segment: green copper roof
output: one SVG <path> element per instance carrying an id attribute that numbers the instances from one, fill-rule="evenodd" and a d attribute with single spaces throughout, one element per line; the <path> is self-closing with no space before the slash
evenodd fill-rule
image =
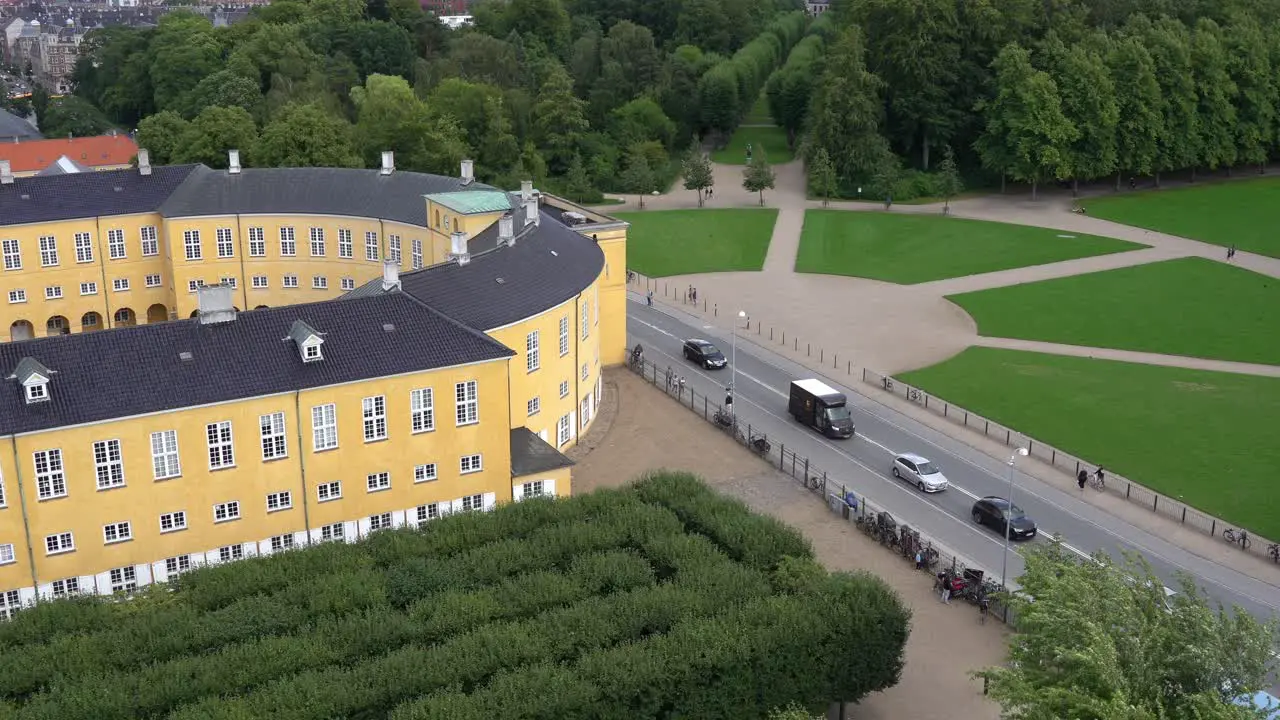
<path id="1" fill-rule="evenodd" d="M 430 201 L 448 208 L 462 214 L 478 214 L 504 212 L 511 209 L 509 197 L 505 192 L 495 191 L 481 191 L 477 190 L 446 193 L 427 194 L 426 198 Z"/>

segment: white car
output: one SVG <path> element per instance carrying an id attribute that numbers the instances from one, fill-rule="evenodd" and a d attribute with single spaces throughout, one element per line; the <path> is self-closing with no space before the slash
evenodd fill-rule
<path id="1" fill-rule="evenodd" d="M 909 453 L 903 453 L 894 458 L 892 469 L 892 473 L 894 477 L 912 484 L 923 492 L 932 493 L 943 491 L 949 486 L 948 480 L 937 467 L 924 457 Z"/>

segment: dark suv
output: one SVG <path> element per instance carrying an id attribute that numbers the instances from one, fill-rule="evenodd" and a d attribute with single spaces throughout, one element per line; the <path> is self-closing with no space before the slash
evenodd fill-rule
<path id="1" fill-rule="evenodd" d="M 1037 525 L 1026 515 L 1022 509 L 1003 498 L 995 496 L 987 496 L 976 501 L 972 510 L 972 516 L 975 522 L 997 530 L 1003 533 L 1007 530 L 1009 538 L 1013 540 L 1030 539 L 1037 535 Z"/>
<path id="2" fill-rule="evenodd" d="M 683 347 L 683 354 L 686 359 L 696 363 L 709 370 L 714 369 L 720 369 L 726 367 L 727 361 L 722 352 L 714 345 L 708 341 L 697 338 L 686 340 Z"/>

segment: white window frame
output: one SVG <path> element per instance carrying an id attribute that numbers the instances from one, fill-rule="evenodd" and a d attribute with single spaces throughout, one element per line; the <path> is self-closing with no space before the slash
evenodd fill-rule
<path id="1" fill-rule="evenodd" d="M 591 417 L 591 412 L 592 408 L 591 401 L 591 396 L 589 393 L 588 396 L 583 399 L 580 405 L 580 410 L 579 414 L 580 418 L 581 429 L 585 431 L 589 424 Z"/>
<path id="2" fill-rule="evenodd" d="M 283 411 L 268 414 L 260 415 L 259 421 L 262 456 L 264 462 L 288 457 L 285 418 Z"/>
<path id="3" fill-rule="evenodd" d="M 313 451 L 318 452 L 338 448 L 338 432 L 336 416 L 336 403 L 329 403 L 311 407 L 312 415 Z"/>
<path id="4" fill-rule="evenodd" d="M 15 289 L 9 291 L 9 304 L 18 304 L 27 302 L 26 289 Z"/>
<path id="5" fill-rule="evenodd" d="M 537 329 L 526 335 L 526 372 L 531 373 L 540 369 L 540 333 Z"/>
<path id="6" fill-rule="evenodd" d="M 58 299 L 63 297 L 62 287 L 59 285 L 54 285 L 45 287 L 45 300 Z"/>
<path id="7" fill-rule="evenodd" d="M 425 463 L 416 465 L 414 469 L 414 483 L 432 482 L 438 479 L 438 469 L 436 463 Z"/>
<path id="8" fill-rule="evenodd" d="M 80 282 L 80 296 L 90 296 L 98 294 L 98 286 L 96 281 Z"/>
<path id="9" fill-rule="evenodd" d="M 223 284 L 235 290 L 238 286 L 238 279 L 234 276 L 221 276 L 220 279 L 220 284 Z"/>
<path id="10" fill-rule="evenodd" d="M 536 480 L 522 484 L 521 489 L 521 495 L 522 499 L 545 496 L 547 494 L 545 490 L 545 484 L 543 480 Z"/>
<path id="11" fill-rule="evenodd" d="M 51 585 L 52 597 L 58 599 L 79 594 L 81 590 L 78 577 L 70 577 L 52 581 Z"/>
<path id="12" fill-rule="evenodd" d="M 365 236 L 365 259 L 368 261 L 378 261 L 380 254 L 380 246 L 377 231 L 366 231 Z"/>
<path id="13" fill-rule="evenodd" d="M 156 226 L 144 226 L 140 228 L 140 249 L 142 257 L 159 256 L 158 232 Z"/>
<path id="14" fill-rule="evenodd" d="M 89 232 L 76 232 L 73 236 L 73 240 L 75 251 L 77 264 L 94 263 L 94 255 L 92 237 Z"/>
<path id="15" fill-rule="evenodd" d="M 113 291 L 117 292 L 121 292 L 130 290 L 130 282 L 129 278 L 115 278 L 113 281 Z"/>
<path id="16" fill-rule="evenodd" d="M 53 555 L 66 553 L 75 551 L 74 535 L 72 531 L 66 531 L 55 533 L 45 536 L 45 541 L 46 555 Z"/>
<path id="17" fill-rule="evenodd" d="M 217 258 L 234 258 L 234 239 L 232 229 L 228 227 L 218 227 L 215 232 Z"/>
<path id="18" fill-rule="evenodd" d="M 293 226 L 283 226 L 279 228 L 280 246 L 280 253 L 282 257 L 292 257 L 296 256 L 296 236 Z"/>
<path id="19" fill-rule="evenodd" d="M 355 282 L 354 278 L 348 277 L 342 277 L 340 281 L 341 285 L 341 290 L 346 291 L 350 291 L 355 289 Z"/>
<path id="20" fill-rule="evenodd" d="M 483 510 L 483 494 L 477 494 L 461 497 L 461 507 L 463 512 L 470 512 Z"/>
<path id="21" fill-rule="evenodd" d="M 110 523 L 103 526 L 103 533 L 104 545 L 129 541 L 133 539 L 132 532 L 131 523 L 127 521 L 120 521 L 122 522 Z"/>
<path id="22" fill-rule="evenodd" d="M 16 556 L 13 544 L 9 543 L 4 544 L 0 544 L 0 566 L 16 563 Z"/>
<path id="23" fill-rule="evenodd" d="M 241 511 L 239 501 L 232 500 L 222 503 L 214 504 L 213 509 L 214 524 L 217 524 L 234 521 L 241 519 Z"/>
<path id="24" fill-rule="evenodd" d="M 45 500 L 66 497 L 68 492 L 61 448 L 52 448 L 33 452 L 33 461 L 35 472 L 38 500 Z"/>
<path id="25" fill-rule="evenodd" d="M 159 521 L 160 533 L 164 534 L 181 531 L 188 528 L 186 512 L 183 510 L 160 514 Z"/>
<path id="26" fill-rule="evenodd" d="M 338 231 L 338 257 L 350 259 L 353 258 L 353 235 L 352 230 L 341 228 Z"/>
<path id="27" fill-rule="evenodd" d="M 567 314 L 559 320 L 559 353 L 561 357 L 568 355 L 570 349 L 569 334 L 569 318 Z"/>
<path id="28" fill-rule="evenodd" d="M 135 566 L 130 565 L 109 570 L 108 576 L 112 593 L 130 593 L 136 591 L 138 587 L 136 570 Z"/>
<path id="29" fill-rule="evenodd" d="M 438 519 L 443 515 L 440 509 L 439 503 L 431 503 L 418 506 L 415 510 L 417 522 L 422 523 Z"/>
<path id="30" fill-rule="evenodd" d="M 580 340 L 584 341 L 588 340 L 590 327 L 589 322 L 589 306 L 586 302 L 585 298 L 580 298 L 580 304 L 581 308 L 580 315 Z"/>
<path id="31" fill-rule="evenodd" d="M 266 257 L 265 235 L 264 227 L 248 227 L 249 257 Z"/>
<path id="32" fill-rule="evenodd" d="M 557 421 L 557 448 L 566 444 L 572 439 L 572 427 L 571 414 L 565 414 Z"/>
<path id="33" fill-rule="evenodd" d="M 284 274 L 282 282 L 282 287 L 288 289 L 296 289 L 299 287 L 298 280 L 298 276 L 293 274 Z"/>
<path id="34" fill-rule="evenodd" d="M 6 271 L 22 269 L 21 247 L 19 239 L 7 238 L 0 241 L 3 249 L 3 266 Z"/>
<path id="35" fill-rule="evenodd" d="M 144 280 L 145 287 L 150 288 L 154 288 L 161 287 L 162 283 L 162 276 L 159 274 L 146 274 Z"/>
<path id="36" fill-rule="evenodd" d="M 527 412 L 527 416 L 531 417 L 540 414 L 540 396 L 535 396 L 528 400 L 526 406 Z"/>
<path id="37" fill-rule="evenodd" d="M 368 493 L 373 493 L 388 490 L 391 488 L 390 472 L 386 471 L 379 471 L 381 472 L 369 473 L 366 478 L 366 488 Z"/>
<path id="38" fill-rule="evenodd" d="M 561 399 L 568 397 L 570 390 L 570 385 L 569 381 L 565 380 L 561 382 L 559 389 L 559 395 Z"/>
<path id="39" fill-rule="evenodd" d="M 184 252 L 186 261 L 194 261 L 202 259 L 202 250 L 199 230 L 192 229 L 183 231 Z"/>
<path id="40" fill-rule="evenodd" d="M 92 447 L 97 489 L 101 491 L 125 486 L 125 476 L 122 455 L 121 444 L 118 438 L 100 441 L 95 441 Z"/>
<path id="41" fill-rule="evenodd" d="M 192 566 L 191 561 L 191 556 L 189 555 L 179 555 L 165 559 L 165 568 L 167 576 L 171 578 L 182 573 L 190 570 Z"/>
<path id="42" fill-rule="evenodd" d="M 244 549 L 242 544 L 235 544 L 218 548 L 219 556 L 219 562 L 223 563 L 241 560 L 244 558 Z"/>
<path id="43" fill-rule="evenodd" d="M 411 390 L 411 424 L 412 434 L 435 431 L 433 388 L 420 388 Z"/>
<path id="44" fill-rule="evenodd" d="M 317 503 L 323 503 L 338 500 L 342 498 L 342 488 L 341 481 L 330 481 L 332 482 L 317 484 Z"/>
<path id="45" fill-rule="evenodd" d="M 328 290 L 327 276 L 317 275 L 313 277 L 313 289 L 320 290 Z"/>
<path id="46" fill-rule="evenodd" d="M 339 522 L 327 525 L 321 527 L 321 542 L 336 541 L 345 541 L 345 523 Z"/>
<path id="47" fill-rule="evenodd" d="M 388 432 L 385 395 L 362 398 L 363 437 L 366 443 L 388 439 Z"/>
<path id="48" fill-rule="evenodd" d="M 59 261 L 56 236 L 41 236 L 38 238 L 41 260 L 41 267 L 54 267 L 59 265 Z"/>
<path id="49" fill-rule="evenodd" d="M 205 286 L 204 281 L 199 279 L 188 280 L 188 292 L 192 294 L 196 293 L 198 289 Z"/>
<path id="50" fill-rule="evenodd" d="M 459 466 L 459 474 L 463 475 L 475 473 L 483 471 L 483 465 L 482 454 L 476 453 L 474 454 L 461 456 Z"/>
<path id="51" fill-rule="evenodd" d="M 309 235 L 310 257 L 325 257 L 326 253 L 326 245 L 323 227 L 309 227 Z"/>
<path id="52" fill-rule="evenodd" d="M 296 547 L 294 535 L 290 532 L 282 535 L 274 536 L 270 539 L 271 553 L 281 552 L 294 549 Z"/>
<path id="53" fill-rule="evenodd" d="M 473 380 L 455 383 L 455 416 L 456 426 L 476 425 L 479 421 L 478 412 L 478 382 Z"/>
<path id="54" fill-rule="evenodd" d="M 269 283 L 268 276 L 264 275 L 255 275 L 251 277 L 251 287 L 254 289 L 265 289 L 269 287 Z"/>
<path id="55" fill-rule="evenodd" d="M 127 256 L 127 247 L 125 241 L 123 229 L 109 229 L 107 233 L 109 259 L 125 259 Z"/>
<path id="56" fill-rule="evenodd" d="M 293 508 L 291 491 L 286 490 L 266 494 L 266 506 L 268 514 Z"/>
<path id="57" fill-rule="evenodd" d="M 216 470 L 235 467 L 234 442 L 232 423 L 228 420 L 206 424 L 206 438 L 208 451 L 209 469 Z"/>
<path id="58" fill-rule="evenodd" d="M 388 512 L 384 512 L 369 517 L 369 531 L 374 532 L 393 528 L 392 517 L 392 513 Z"/>
<path id="59" fill-rule="evenodd" d="M 424 264 L 423 251 L 423 240 L 415 238 L 411 240 L 411 258 L 412 268 L 416 270 L 423 268 Z"/>
<path id="60" fill-rule="evenodd" d="M 388 234 L 388 258 L 398 265 L 402 265 L 401 238 L 398 234 Z"/>
<path id="61" fill-rule="evenodd" d="M 153 475 L 155 480 L 164 480 L 182 476 L 182 472 L 176 430 L 163 430 L 150 433 L 151 452 L 153 467 Z"/>

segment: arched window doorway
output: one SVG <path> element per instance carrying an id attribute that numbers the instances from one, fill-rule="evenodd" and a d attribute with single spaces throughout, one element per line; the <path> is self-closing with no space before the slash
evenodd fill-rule
<path id="1" fill-rule="evenodd" d="M 47 336 L 65 335 L 70 333 L 70 323 L 64 316 L 56 315 L 49 318 L 46 324 L 46 332 Z"/>
<path id="2" fill-rule="evenodd" d="M 34 338 L 34 327 L 29 321 L 23 320 L 17 320 L 10 325 L 10 337 L 11 341 L 15 341 L 28 340 Z"/>
<path id="3" fill-rule="evenodd" d="M 167 321 L 169 316 L 168 309 L 165 305 L 157 303 L 149 307 L 147 311 L 147 323 L 157 323 Z"/>
<path id="4" fill-rule="evenodd" d="M 265 305 L 258 305 L 254 307 L 254 310 L 266 309 L 270 306 Z"/>
<path id="5" fill-rule="evenodd" d="M 199 310 L 197 309 L 198 310 L 193 310 L 189 316 L 189 318 L 197 318 L 199 315 Z"/>
<path id="6" fill-rule="evenodd" d="M 136 325 L 136 314 L 129 308 L 125 307 L 117 310 L 114 314 L 114 321 L 116 326 L 131 326 Z"/>
<path id="7" fill-rule="evenodd" d="M 88 332 L 102 329 L 102 320 L 100 315 L 93 310 L 84 314 L 81 319 L 81 328 L 82 332 Z"/>

